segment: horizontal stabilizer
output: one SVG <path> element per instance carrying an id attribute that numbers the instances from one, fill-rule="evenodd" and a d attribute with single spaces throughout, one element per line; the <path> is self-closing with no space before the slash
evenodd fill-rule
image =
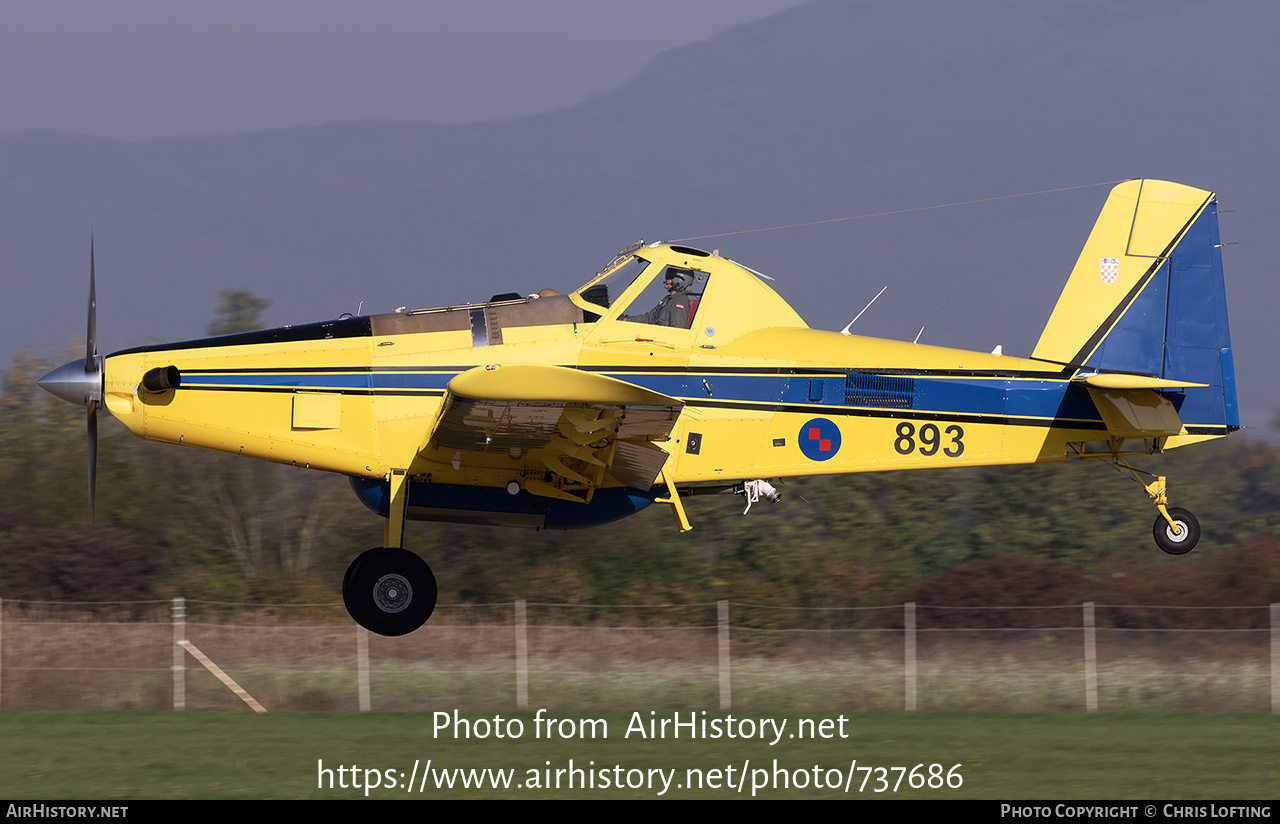
<path id="1" fill-rule="evenodd" d="M 1200 387 L 1208 386 L 1208 384 L 1161 379 L 1144 376 L 1123 374 L 1096 374 L 1077 377 L 1089 386 L 1104 389 L 1166 389 Z"/>

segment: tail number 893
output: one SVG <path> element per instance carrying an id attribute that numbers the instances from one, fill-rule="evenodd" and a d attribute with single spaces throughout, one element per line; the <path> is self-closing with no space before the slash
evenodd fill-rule
<path id="1" fill-rule="evenodd" d="M 894 442 L 895 449 L 899 454 L 908 455 L 916 451 L 926 457 L 935 455 L 941 449 L 946 456 L 954 458 L 961 456 L 965 448 L 962 439 L 965 431 L 958 425 L 951 425 L 940 431 L 939 427 L 931 423 L 925 424 L 917 430 L 912 422 L 904 421 L 897 424 L 896 431 L 897 437 Z"/>

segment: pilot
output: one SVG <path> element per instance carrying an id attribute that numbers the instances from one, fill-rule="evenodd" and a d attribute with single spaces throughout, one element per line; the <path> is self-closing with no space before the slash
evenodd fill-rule
<path id="1" fill-rule="evenodd" d="M 690 270 L 668 267 L 664 279 L 664 287 L 669 291 L 650 312 L 638 315 L 621 315 L 621 320 L 680 328 L 688 328 L 691 318 L 692 306 L 692 297 L 687 291 L 695 282 L 694 276 Z"/>

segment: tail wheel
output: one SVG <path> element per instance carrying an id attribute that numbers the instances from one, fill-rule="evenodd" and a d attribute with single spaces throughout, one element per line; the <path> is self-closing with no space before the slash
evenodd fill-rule
<path id="1" fill-rule="evenodd" d="M 1189 511 L 1179 508 L 1168 508 L 1168 513 L 1180 530 L 1176 533 L 1162 515 L 1157 517 L 1153 527 L 1153 535 L 1158 546 L 1165 552 L 1172 555 L 1183 555 L 1194 549 L 1200 539 L 1201 531 L 1197 520 Z"/>
<path id="2" fill-rule="evenodd" d="M 348 612 L 357 623 L 372 632 L 387 636 L 400 636 L 414 631 L 424 624 L 433 612 L 437 598 L 437 583 L 429 565 L 415 554 L 404 549 L 377 547 L 357 557 L 348 568 L 343 584 L 343 599 Z"/>

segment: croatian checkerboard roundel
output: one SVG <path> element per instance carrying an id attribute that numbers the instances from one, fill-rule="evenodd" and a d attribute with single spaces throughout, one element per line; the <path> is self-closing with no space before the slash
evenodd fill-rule
<path id="1" fill-rule="evenodd" d="M 841 441 L 840 431 L 836 424 L 830 420 L 823 418 L 814 418 L 805 423 L 801 428 L 798 435 L 798 440 L 801 451 L 808 459 L 816 461 L 825 461 L 835 456 L 840 447 Z"/>
<path id="2" fill-rule="evenodd" d="M 1118 268 L 1119 262 L 1117 258 L 1113 257 L 1104 257 L 1099 260 L 1100 272 L 1100 279 L 1107 284 L 1112 284 L 1118 279 Z"/>

